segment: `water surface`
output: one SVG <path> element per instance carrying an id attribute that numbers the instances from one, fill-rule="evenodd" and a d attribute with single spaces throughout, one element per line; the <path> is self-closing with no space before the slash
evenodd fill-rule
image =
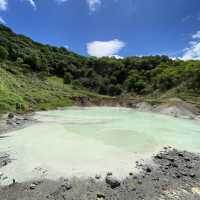
<path id="1" fill-rule="evenodd" d="M 25 181 L 34 178 L 49 178 L 56 179 L 62 176 L 78 176 L 80 177 L 95 176 L 95 174 L 104 174 L 109 171 L 113 171 L 115 175 L 120 178 L 126 176 L 129 172 L 134 170 L 135 161 L 141 158 L 147 159 L 154 153 L 158 151 L 165 146 L 169 145 L 178 148 L 196 152 L 200 152 L 200 123 L 195 121 L 173 118 L 168 116 L 149 113 L 138 112 L 132 109 L 104 107 L 93 107 L 91 108 L 69 108 L 65 110 L 38 112 L 34 117 L 41 122 L 27 128 L 9 133 L 8 136 L 0 141 L 0 151 L 8 152 L 14 160 L 13 162 L 0 170 L 4 173 L 4 178 L 0 178 L 0 183 L 3 183 L 14 178 L 18 181 Z"/>

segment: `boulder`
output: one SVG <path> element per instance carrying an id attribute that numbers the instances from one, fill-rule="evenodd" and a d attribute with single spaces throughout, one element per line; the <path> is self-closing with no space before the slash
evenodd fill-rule
<path id="1" fill-rule="evenodd" d="M 33 190 L 36 188 L 36 184 L 32 183 L 30 186 L 30 189 Z"/>
<path id="2" fill-rule="evenodd" d="M 9 113 L 8 116 L 9 119 L 13 119 L 14 118 L 14 114 L 13 113 Z"/>
<path id="3" fill-rule="evenodd" d="M 105 197 L 106 199 L 105 194 L 99 193 L 97 195 L 97 199 L 100 200 L 101 199 L 105 199 Z"/>
<path id="4" fill-rule="evenodd" d="M 98 174 L 94 177 L 97 179 L 101 179 L 101 175 L 98 175 Z"/>
<path id="5" fill-rule="evenodd" d="M 105 181 L 106 181 L 107 184 L 110 185 L 110 186 L 112 189 L 116 188 L 120 186 L 120 181 L 116 179 L 111 176 L 107 176 Z"/>

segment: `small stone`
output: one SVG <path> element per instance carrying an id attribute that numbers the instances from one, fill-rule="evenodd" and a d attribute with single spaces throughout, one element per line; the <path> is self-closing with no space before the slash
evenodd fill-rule
<path id="1" fill-rule="evenodd" d="M 178 153 L 179 158 L 180 157 L 184 157 L 183 153 Z"/>
<path id="2" fill-rule="evenodd" d="M 184 176 L 185 176 L 189 175 L 184 171 L 179 172 Z"/>
<path id="3" fill-rule="evenodd" d="M 151 173 L 151 171 L 152 171 L 150 167 L 147 167 L 146 170 L 147 173 Z"/>
<path id="4" fill-rule="evenodd" d="M 196 177 L 197 176 L 193 173 L 192 172 L 189 176 L 192 178 Z"/>
<path id="5" fill-rule="evenodd" d="M 3 161 L 2 164 L 2 166 L 5 166 L 9 163 L 7 161 Z"/>
<path id="6" fill-rule="evenodd" d="M 157 155 L 156 154 L 155 159 L 161 159 L 164 158 L 160 155 Z"/>
<path id="7" fill-rule="evenodd" d="M 171 162 L 174 162 L 174 158 L 169 157 L 165 158 Z"/>
<path id="8" fill-rule="evenodd" d="M 105 199 L 105 195 L 101 193 L 98 193 L 97 195 L 97 199 Z"/>
<path id="9" fill-rule="evenodd" d="M 113 175 L 112 172 L 107 172 L 107 176 L 112 176 Z"/>
<path id="10" fill-rule="evenodd" d="M 30 186 L 30 189 L 33 190 L 36 188 L 36 184 L 32 183 Z"/>
<path id="11" fill-rule="evenodd" d="M 13 121 L 12 120 L 8 120 L 5 122 L 9 125 L 14 125 Z"/>
<path id="12" fill-rule="evenodd" d="M 133 176 L 133 173 L 131 172 L 130 171 L 129 176 Z"/>
<path id="13" fill-rule="evenodd" d="M 176 163 L 172 163 L 171 166 L 175 168 L 178 168 L 178 165 Z"/>
<path id="14" fill-rule="evenodd" d="M 9 119 L 13 119 L 14 118 L 14 114 L 13 113 L 9 113 L 8 116 Z"/>
<path id="15" fill-rule="evenodd" d="M 16 182 L 16 180 L 14 178 L 12 184 L 14 185 Z"/>
<path id="16" fill-rule="evenodd" d="M 95 178 L 97 179 L 101 179 L 101 175 L 96 175 Z"/>
<path id="17" fill-rule="evenodd" d="M 191 165 L 187 165 L 186 168 L 191 169 L 193 168 Z"/>
<path id="18" fill-rule="evenodd" d="M 185 161 L 188 162 L 191 160 L 188 158 L 184 158 Z"/>
<path id="19" fill-rule="evenodd" d="M 61 187 L 64 191 L 68 191 L 68 190 L 72 189 L 72 185 L 68 182 L 65 182 L 65 183 L 61 185 Z"/>
<path id="20" fill-rule="evenodd" d="M 159 181 L 159 177 L 155 177 L 151 179 L 154 181 Z"/>
<path id="21" fill-rule="evenodd" d="M 110 176 L 107 176 L 105 181 L 106 181 L 107 184 L 111 186 L 112 189 L 116 188 L 120 186 L 120 181 L 119 181 L 116 179 Z"/>
<path id="22" fill-rule="evenodd" d="M 135 191 L 136 189 L 135 183 L 131 181 L 127 183 L 126 188 L 130 191 Z"/>

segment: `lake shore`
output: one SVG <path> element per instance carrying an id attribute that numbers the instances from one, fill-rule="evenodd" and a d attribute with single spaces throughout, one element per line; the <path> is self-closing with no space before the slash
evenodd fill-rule
<path id="1" fill-rule="evenodd" d="M 20 114 L 11 113 L 8 113 L 0 115 L 0 135 L 6 133 L 23 128 L 24 128 L 35 123 L 37 122 L 35 121 L 33 117 L 34 113 Z"/>
<path id="2" fill-rule="evenodd" d="M 51 200 L 72 199 L 80 200 L 84 199 L 91 200 L 95 199 L 99 200 L 106 199 L 115 200 L 143 199 L 147 200 L 154 199 L 180 199 L 187 200 L 200 199 L 200 155 L 168 148 L 165 149 L 153 157 L 153 162 L 151 165 L 143 163 L 137 162 L 136 166 L 141 171 L 138 175 L 134 172 L 127 172 L 127 177 L 123 180 L 118 180 L 112 172 L 108 173 L 108 177 L 104 177 L 100 175 L 86 179 L 84 178 L 62 178 L 56 181 L 43 179 L 39 180 L 34 180 L 29 182 L 17 183 L 13 180 L 13 184 L 4 187 L 0 187 L 0 195 L 3 199 L 10 200 L 15 199 L 40 200 L 53 199 Z M 23 128 L 37 122 L 33 117 L 33 114 L 28 114 L 26 115 L 16 115 L 12 116 L 4 115 L 0 124 L 0 132 L 4 133 Z M 168 113 L 163 113 L 158 109 L 156 109 L 155 113 L 168 115 L 179 118 L 183 118 L 195 120 L 198 116 L 198 112 L 192 112 L 191 110 L 192 115 L 174 115 L 174 110 L 168 107 L 166 108 L 171 111 Z M 133 109 L 143 112 L 154 112 L 149 106 L 146 102 L 140 102 L 136 108 Z M 0 168 L 12 162 L 7 153 L 0 153 Z M 184 114 L 188 114 L 188 107 L 186 113 L 184 109 Z M 113 184 L 117 186 L 112 186 Z"/>
<path id="3" fill-rule="evenodd" d="M 177 118 L 181 118 L 200 121 L 200 109 L 197 105 L 189 103 L 177 98 L 168 99 L 168 100 L 160 102 L 158 101 L 149 101 L 130 99 L 107 98 L 99 100 L 94 98 L 84 97 L 77 97 L 73 99 L 75 106 L 86 107 L 99 106 L 124 107 L 131 108 L 137 111 L 146 112 L 150 112 L 159 114 L 168 115 Z M 0 134 L 8 132 L 28 126 L 37 122 L 33 118 L 35 112 L 31 112 L 27 114 L 19 114 L 9 113 L 0 115 Z M 66 109 L 64 108 L 57 108 L 60 109 Z M 11 117 L 8 115 L 11 114 Z"/>
<path id="4" fill-rule="evenodd" d="M 79 200 L 95 200 L 93 199 L 101 200 L 105 199 L 110 200 L 121 200 L 142 199 L 146 200 L 155 199 L 153 200 L 162 199 L 172 199 L 191 200 L 200 199 L 200 155 L 191 153 L 184 151 L 180 151 L 166 147 L 165 149 L 153 157 L 154 165 L 148 165 L 138 162 L 137 167 L 142 170 L 138 175 L 128 171 L 127 177 L 123 180 L 118 180 L 112 172 L 108 173 L 106 177 L 102 177 L 98 176 L 85 179 L 76 178 L 68 179 L 64 177 L 56 181 L 48 180 L 34 180 L 29 182 L 19 183 L 14 183 L 8 186 L 0 187 L 0 195 L 2 199 L 10 200 L 14 199 L 39 200 L 45 200 L 49 199 L 54 200 L 61 200 L 66 199 L 70 200 L 74 199 Z"/>

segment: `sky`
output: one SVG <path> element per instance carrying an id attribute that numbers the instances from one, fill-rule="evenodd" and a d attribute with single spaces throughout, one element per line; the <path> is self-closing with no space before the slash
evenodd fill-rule
<path id="1" fill-rule="evenodd" d="M 117 58 L 129 56 L 158 55 L 167 55 L 173 58 L 178 58 L 186 60 L 193 59 L 200 59 L 200 0 L 0 0 L 0 22 L 10 27 L 14 32 L 25 35 L 39 42 L 52 45 L 65 47 L 81 55 L 101 57 L 104 56 L 116 56 Z"/>

